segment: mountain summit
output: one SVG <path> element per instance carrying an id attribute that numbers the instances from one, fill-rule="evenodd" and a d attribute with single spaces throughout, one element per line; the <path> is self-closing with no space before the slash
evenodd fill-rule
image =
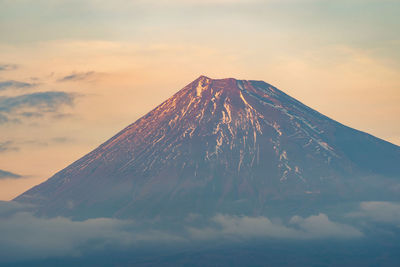
<path id="1" fill-rule="evenodd" d="M 295 203 L 300 206 L 332 200 L 338 201 L 364 200 L 382 198 L 391 198 L 398 194 L 400 170 L 400 147 L 343 125 L 304 105 L 271 85 L 261 81 L 226 79 L 213 79 L 201 76 L 150 112 L 123 130 L 93 151 L 53 176 L 45 182 L 18 196 L 15 200 L 37 205 L 39 214 L 72 216 L 77 218 L 100 217 L 132 217 L 183 216 L 189 213 L 204 213 L 227 212 L 237 214 L 261 215 L 278 203 Z"/>

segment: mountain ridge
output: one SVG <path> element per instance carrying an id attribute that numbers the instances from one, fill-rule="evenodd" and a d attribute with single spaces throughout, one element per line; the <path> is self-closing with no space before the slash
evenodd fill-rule
<path id="1" fill-rule="evenodd" d="M 396 162 L 400 162 L 400 148 L 395 145 L 343 125 L 310 108 L 269 84 L 262 81 L 237 80 L 233 78 L 212 79 L 202 75 L 152 110 L 88 154 L 56 174 L 52 178 L 20 195 L 14 200 L 39 205 L 38 212 L 47 215 L 90 216 L 110 216 L 125 217 L 196 212 L 201 213 L 223 211 L 238 213 L 262 214 L 272 201 L 327 199 L 367 199 L 373 189 L 386 190 L 396 198 L 396 192 L 390 192 L 389 185 L 396 187 L 400 168 Z M 360 184 L 366 177 L 374 177 L 366 184 Z"/>

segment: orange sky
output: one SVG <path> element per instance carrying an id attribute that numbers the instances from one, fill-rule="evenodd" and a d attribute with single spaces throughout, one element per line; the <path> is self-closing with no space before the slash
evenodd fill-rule
<path id="1" fill-rule="evenodd" d="M 377 12 L 377 1 L 339 1 L 335 4 L 315 0 L 259 1 L 174 1 L 146 2 L 117 0 L 114 4 L 99 0 L 82 1 L 80 7 L 78 1 L 7 1 L 0 2 L 0 169 L 22 175 L 19 179 L 0 179 L 0 200 L 9 200 L 34 185 L 46 179 L 90 151 L 190 82 L 202 74 L 215 78 L 258 79 L 270 83 L 309 106 L 338 121 L 396 144 L 400 145 L 400 55 L 400 39 L 394 26 L 399 26 L 395 16 L 400 9 L 396 1 L 381 1 Z M 39 98 L 44 103 L 30 102 L 4 102 L 5 98 L 21 101 L 29 101 L 19 96 L 34 94 L 38 92 L 63 92 L 74 100 L 72 106 L 59 97 L 51 100 Z M 30 84 L 24 87 L 20 84 L 6 85 L 7 80 Z M 2 114 L 8 117 L 8 122 L 1 121 Z"/>

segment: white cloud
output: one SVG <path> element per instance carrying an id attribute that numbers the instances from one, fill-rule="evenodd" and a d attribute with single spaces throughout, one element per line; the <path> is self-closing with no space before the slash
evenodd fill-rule
<path id="1" fill-rule="evenodd" d="M 294 216 L 287 221 L 260 216 L 254 217 L 219 214 L 209 219 L 198 214 L 191 214 L 179 224 L 175 224 L 174 229 L 183 229 L 179 231 L 172 231 L 166 222 L 150 222 L 101 218 L 91 219 L 84 221 L 73 221 L 68 218 L 59 217 L 55 218 L 39 218 L 28 212 L 32 207 L 13 202 L 0 202 L 0 262 L 20 260 L 42 259 L 57 257 L 78 257 L 87 253 L 100 252 L 111 249 L 120 251 L 148 247 L 148 245 L 163 245 L 168 244 L 168 246 L 192 244 L 199 242 L 213 242 L 217 240 L 231 244 L 233 242 L 245 242 L 257 240 L 277 240 L 288 242 L 299 240 L 307 241 L 320 240 L 349 240 L 370 237 L 362 232 L 365 226 L 369 234 L 372 230 L 379 234 L 381 230 L 369 222 L 376 222 L 400 225 L 400 203 L 392 202 L 375 202 L 361 202 L 359 209 L 346 215 L 347 219 L 353 219 L 351 224 L 331 220 L 326 214 L 322 213 L 306 217 Z"/>
<path id="2" fill-rule="evenodd" d="M 255 239 L 296 240 L 333 239 L 343 239 L 358 238 L 364 236 L 360 231 L 350 226 L 331 221 L 325 214 L 321 214 L 304 218 L 295 215 L 287 224 L 264 217 L 233 216 L 219 214 L 206 221 L 203 228 L 192 227 L 197 221 L 183 221 L 181 227 L 182 231 L 174 232 L 165 227 L 165 223 L 157 224 L 128 220 L 122 220 L 110 218 L 99 218 L 82 221 L 75 221 L 63 217 L 49 218 L 37 217 L 26 211 L 30 208 L 11 202 L 0 202 L 0 227 L 1 231 L 0 246 L 0 262 L 23 260 L 42 259 L 58 257 L 78 257 L 87 253 L 100 252 L 106 250 L 124 250 L 146 246 L 150 244 L 168 244 L 169 246 L 202 241 L 213 241 L 217 239 L 221 239 L 230 243 L 232 240 L 243 241 Z M 159 225 L 165 230 L 160 230 Z"/>
<path id="3" fill-rule="evenodd" d="M 200 239 L 204 240 L 216 238 L 268 238 L 291 239 L 315 239 L 332 238 L 337 239 L 358 238 L 363 236 L 363 233 L 351 226 L 331 221 L 326 214 L 321 214 L 304 218 L 297 216 L 292 217 L 288 225 L 278 222 L 273 222 L 266 217 L 250 217 L 244 216 L 242 217 L 226 215 L 217 215 L 212 220 L 216 225 L 216 227 L 197 228 L 189 227 L 188 230 L 192 237 L 196 239 Z"/>
<path id="4" fill-rule="evenodd" d="M 356 238 L 364 235 L 357 229 L 352 226 L 331 221 L 326 214 L 321 213 L 319 214 L 304 218 L 298 216 L 294 216 L 291 220 L 291 224 L 296 225 L 304 232 L 307 238 L 325 238 L 329 237 L 336 238 Z"/>
<path id="5" fill-rule="evenodd" d="M 3 216 L 0 220 L 1 237 L 0 240 L 0 262 L 20 260 L 42 259 L 53 257 L 76 257 L 87 252 L 95 252 L 110 249 L 124 249 L 141 243 L 181 241 L 181 238 L 168 233 L 155 230 L 144 230 L 132 221 L 107 218 L 101 218 L 91 219 L 84 221 L 73 221 L 67 218 L 62 217 L 52 218 L 38 218 L 27 212 L 20 212 L 10 216 Z"/>
<path id="6" fill-rule="evenodd" d="M 80 252 L 79 248 L 91 241 L 96 241 L 95 246 L 98 248 L 117 243 L 122 244 L 129 243 L 132 237 L 122 229 L 126 223 L 111 219 L 95 219 L 82 222 L 75 222 L 65 218 L 44 219 L 35 217 L 28 213 L 18 213 L 11 217 L 0 220 L 0 228 L 2 231 L 2 237 L 0 243 L 0 257 L 2 260 L 42 258 L 58 256 L 77 256 Z"/>
<path id="7" fill-rule="evenodd" d="M 376 222 L 380 222 L 398 224 L 400 227 L 400 203 L 396 202 L 372 201 L 367 202 L 360 202 L 360 208 L 358 211 L 352 212 L 348 214 L 349 217 L 353 217 L 366 218 Z"/>

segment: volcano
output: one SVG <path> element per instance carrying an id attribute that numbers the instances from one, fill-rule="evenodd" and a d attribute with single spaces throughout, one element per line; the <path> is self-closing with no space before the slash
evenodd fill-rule
<path id="1" fill-rule="evenodd" d="M 398 199 L 400 190 L 400 147 L 360 131 L 345 126 L 308 107 L 269 84 L 262 81 L 227 79 L 213 79 L 201 76 L 154 109 L 85 156 L 59 172 L 43 183 L 34 187 L 16 198 L 18 202 L 34 204 L 38 214 L 50 216 L 65 216 L 77 218 L 108 217 L 132 218 L 137 217 L 184 216 L 191 213 L 212 214 L 219 212 L 253 215 L 261 215 L 276 207 L 288 209 L 335 201 L 353 201 Z"/>

